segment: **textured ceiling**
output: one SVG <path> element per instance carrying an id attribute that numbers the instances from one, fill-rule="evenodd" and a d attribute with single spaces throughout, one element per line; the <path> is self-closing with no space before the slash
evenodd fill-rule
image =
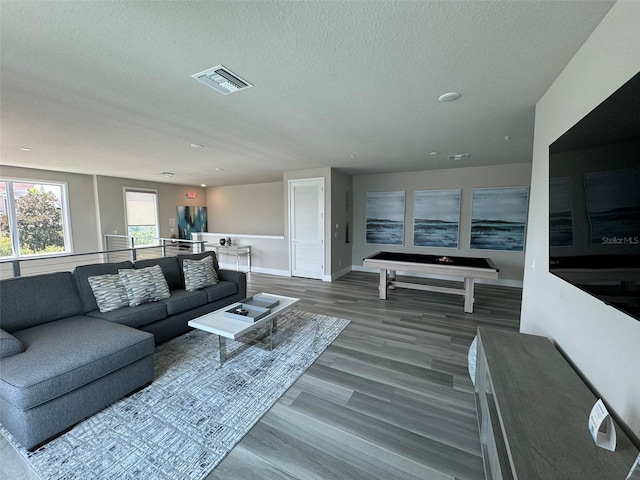
<path id="1" fill-rule="evenodd" d="M 1 1 L 0 6 L 0 152 L 2 164 L 186 184 L 228 185 L 281 181 L 283 171 L 332 166 L 351 174 L 361 174 L 531 162 L 535 104 L 612 6 L 613 2 L 585 1 L 283 2 L 180 2 Z M 192 79 L 191 75 L 221 63 L 255 86 L 245 91 L 225 96 Z M 463 97 L 452 103 L 437 102 L 438 95 L 457 90 Z M 470 159 L 451 163 L 447 154 L 470 153 Z M 157 174 L 162 171 L 176 172 L 171 180 Z M 201 150 L 189 147 L 192 143 L 205 145 Z"/>

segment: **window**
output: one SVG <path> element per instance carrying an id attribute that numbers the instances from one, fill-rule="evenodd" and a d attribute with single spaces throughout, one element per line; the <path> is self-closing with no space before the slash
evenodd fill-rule
<path id="1" fill-rule="evenodd" d="M 60 183 L 44 183 L 32 181 L 0 179 L 0 257 L 16 257 L 48 255 L 71 252 L 71 245 L 66 184 Z"/>
<path id="2" fill-rule="evenodd" d="M 125 189 L 125 205 L 127 224 L 127 231 L 129 236 L 134 238 L 134 242 L 135 246 L 155 245 L 158 243 L 157 206 L 157 192 L 140 190 Z"/>

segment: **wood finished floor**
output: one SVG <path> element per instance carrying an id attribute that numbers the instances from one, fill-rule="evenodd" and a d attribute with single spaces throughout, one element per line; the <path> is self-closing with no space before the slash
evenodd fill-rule
<path id="1" fill-rule="evenodd" d="M 281 479 L 286 480 L 374 479 L 479 480 L 484 478 L 472 385 L 467 372 L 467 350 L 479 325 L 515 330 L 519 328 L 521 289 L 487 285 L 476 285 L 475 313 L 464 314 L 462 297 L 428 292 L 399 289 L 391 292 L 387 300 L 379 300 L 377 294 L 378 274 L 352 272 L 334 282 L 253 274 L 248 276 L 248 294 L 270 292 L 301 298 L 297 309 L 351 319 L 351 323 L 336 340 L 265 415 L 206 479 L 211 480 Z M 0 434 L 0 479 L 31 479 L 38 478 Z"/>

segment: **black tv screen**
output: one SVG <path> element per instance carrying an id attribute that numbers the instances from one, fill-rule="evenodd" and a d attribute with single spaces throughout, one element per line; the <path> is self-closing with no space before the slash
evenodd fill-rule
<path id="1" fill-rule="evenodd" d="M 640 73 L 638 73 L 569 130 L 549 146 L 549 272 L 640 321 Z"/>

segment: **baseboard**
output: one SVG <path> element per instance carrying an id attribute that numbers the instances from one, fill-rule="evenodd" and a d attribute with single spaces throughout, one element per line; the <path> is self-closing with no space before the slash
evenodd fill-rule
<path id="1" fill-rule="evenodd" d="M 288 277 L 291 276 L 289 270 L 283 270 L 266 268 L 252 265 L 251 272 L 268 274 L 278 276 L 284 276 Z M 236 270 L 236 263 L 219 263 L 221 269 L 225 269 L 232 270 Z M 240 265 L 240 270 L 248 274 L 246 265 Z"/>
<path id="2" fill-rule="evenodd" d="M 352 271 L 352 266 L 350 265 L 342 269 L 337 272 L 331 274 L 328 281 L 332 282 L 345 275 Z"/>

